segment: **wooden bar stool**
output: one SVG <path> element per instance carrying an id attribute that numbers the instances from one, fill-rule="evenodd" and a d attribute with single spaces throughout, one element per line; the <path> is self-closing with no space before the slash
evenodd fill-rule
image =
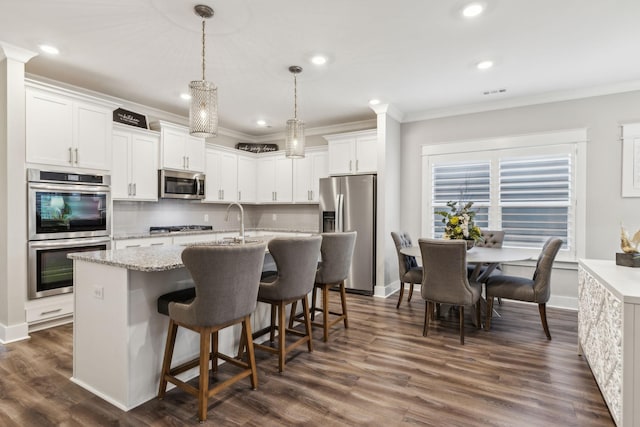
<path id="1" fill-rule="evenodd" d="M 201 422 L 207 419 L 208 398 L 225 388 L 250 375 L 252 388 L 257 389 L 258 380 L 253 346 L 248 342 L 247 349 L 248 358 L 246 362 L 218 352 L 218 332 L 224 328 L 241 323 L 243 336 L 251 336 L 251 327 L 250 316 L 255 311 L 260 278 L 266 245 L 261 243 L 226 246 L 195 246 L 186 248 L 182 254 L 182 260 L 194 280 L 195 288 L 165 294 L 158 298 L 158 312 L 169 316 L 169 324 L 158 393 L 160 399 L 164 398 L 168 381 L 190 394 L 198 397 L 198 417 Z M 171 364 L 178 327 L 183 327 L 200 334 L 200 348 L 199 357 L 171 368 Z M 238 373 L 209 389 L 209 360 L 213 371 L 217 372 L 218 358 L 243 369 Z M 199 383 L 197 388 L 177 378 L 176 375 L 199 366 Z"/>

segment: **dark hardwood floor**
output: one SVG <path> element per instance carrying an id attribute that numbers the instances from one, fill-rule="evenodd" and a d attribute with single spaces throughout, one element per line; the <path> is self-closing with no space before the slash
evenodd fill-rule
<path id="1" fill-rule="evenodd" d="M 210 399 L 207 424 L 227 426 L 338 425 L 516 426 L 613 426 L 613 422 L 585 360 L 576 354 L 577 312 L 548 309 L 549 324 L 553 340 L 548 342 L 540 324 L 537 306 L 506 301 L 496 308 L 503 318 L 494 318 L 491 332 L 474 329 L 468 314 L 465 346 L 459 344 L 456 313 L 451 313 L 433 323 L 428 337 L 422 337 L 424 303 L 417 295 L 409 306 L 406 301 L 396 310 L 396 298 L 380 299 L 349 294 L 348 299 L 350 314 L 350 329 L 333 328 L 328 343 L 322 343 L 322 330 L 314 329 L 314 353 L 306 353 L 306 347 L 292 353 L 283 374 L 278 374 L 277 357 L 258 351 L 259 389 L 251 391 L 248 379 L 237 384 Z M 171 390 L 163 401 L 155 399 L 128 412 L 123 412 L 69 381 L 72 371 L 72 325 L 66 325 L 34 333 L 31 340 L 0 346 L 0 426 L 174 426 L 198 424 L 196 416 L 196 399 L 177 389 Z M 224 366 L 219 377 L 223 378 L 229 366 Z"/>

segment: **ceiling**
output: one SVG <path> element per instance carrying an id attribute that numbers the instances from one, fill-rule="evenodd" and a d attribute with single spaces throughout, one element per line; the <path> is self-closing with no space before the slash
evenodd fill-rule
<path id="1" fill-rule="evenodd" d="M 189 104 L 178 96 L 187 90 L 189 81 L 201 79 L 201 21 L 192 8 L 199 3 L 212 6 L 216 15 L 207 21 L 206 78 L 218 86 L 221 127 L 258 138 L 282 132 L 287 119 L 293 117 L 293 77 L 288 70 L 289 65 L 301 65 L 304 70 L 298 77 L 298 116 L 311 128 L 376 118 L 367 101 L 375 97 L 390 105 L 402 122 L 438 116 L 640 88 L 640 24 L 640 0 L 485 0 L 486 12 L 473 19 L 462 18 L 460 10 L 470 2 L 454 0 L 333 0 L 311 1 L 289 0 L 3 0 L 0 4 L 0 41 L 40 53 L 26 64 L 27 72 L 187 117 Z M 39 52 L 38 46 L 43 43 L 57 46 L 61 54 L 54 56 Z M 310 63 L 311 56 L 318 53 L 328 56 L 328 62 L 320 67 Z M 477 70 L 476 63 L 489 58 L 496 64 L 489 70 Z M 267 126 L 257 126 L 258 119 L 266 120 Z"/>

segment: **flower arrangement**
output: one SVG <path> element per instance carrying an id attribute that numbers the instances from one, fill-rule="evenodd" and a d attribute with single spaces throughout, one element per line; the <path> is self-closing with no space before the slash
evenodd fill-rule
<path id="1" fill-rule="evenodd" d="M 473 204 L 471 201 L 459 207 L 458 202 L 450 201 L 447 204 L 451 211 L 436 211 L 435 213 L 442 216 L 442 222 L 445 224 L 444 239 L 460 239 L 477 241 L 482 240 L 481 231 L 479 227 L 475 225 L 474 221 L 475 213 L 471 208 Z"/>

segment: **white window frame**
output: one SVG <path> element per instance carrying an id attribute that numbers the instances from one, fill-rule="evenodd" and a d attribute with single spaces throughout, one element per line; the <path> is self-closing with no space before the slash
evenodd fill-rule
<path id="1" fill-rule="evenodd" d="M 573 170 L 573 178 L 574 190 L 572 195 L 574 211 L 574 228 L 569 236 L 570 250 L 563 250 L 558 255 L 557 260 L 576 263 L 578 259 L 585 257 L 586 215 L 586 159 L 587 133 L 586 129 L 565 130 L 524 135 L 508 136 L 490 139 L 451 142 L 426 145 L 422 145 L 422 213 L 421 236 L 432 236 L 433 213 L 431 187 L 431 163 L 440 156 L 447 155 L 447 160 L 458 161 L 473 160 L 474 153 L 482 152 L 484 156 L 498 151 L 515 149 L 519 152 L 525 153 L 532 150 L 540 154 L 557 152 L 558 146 L 571 149 L 575 163 Z M 532 250 L 532 257 L 536 257 L 540 250 Z M 491 169 L 492 181 L 498 172 Z M 496 227 L 491 218 L 491 213 L 489 227 Z M 499 205 L 494 205 L 489 209 L 499 209 Z M 492 189 L 498 189 L 498 185 L 492 185 Z"/>

